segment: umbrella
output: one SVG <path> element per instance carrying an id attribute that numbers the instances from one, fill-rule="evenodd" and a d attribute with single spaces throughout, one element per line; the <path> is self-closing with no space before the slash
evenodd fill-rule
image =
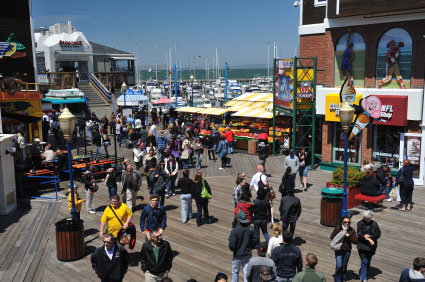
<path id="1" fill-rule="evenodd" d="M 173 102 L 174 101 L 170 99 L 163 97 L 165 98 L 162 98 L 152 103 L 155 104 L 168 104 Z"/>

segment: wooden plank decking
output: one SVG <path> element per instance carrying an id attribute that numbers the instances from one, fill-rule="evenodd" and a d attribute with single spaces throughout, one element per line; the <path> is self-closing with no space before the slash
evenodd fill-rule
<path id="1" fill-rule="evenodd" d="M 61 262 L 56 259 L 55 222 L 69 215 L 64 189 L 60 191 L 61 198 L 60 202 L 35 200 L 31 200 L 31 209 L 20 208 L 8 216 L 0 216 L 0 281 L 99 281 L 90 264 L 90 254 L 103 243 L 98 237 L 98 232 L 101 214 L 108 203 L 107 189 L 101 182 L 99 191 L 95 194 L 94 205 L 98 211 L 96 215 L 89 215 L 83 206 L 81 217 L 84 221 L 84 232 L 87 255 L 78 261 L 70 262 Z M 175 281 L 186 281 L 191 278 L 206 282 L 213 280 L 219 270 L 231 276 L 231 252 L 228 248 L 228 237 L 230 233 L 233 216 L 233 200 L 232 195 L 236 173 L 242 171 L 250 175 L 254 175 L 258 157 L 245 154 L 236 154 L 232 156 L 232 167 L 224 171 L 218 170 L 219 162 L 208 161 L 205 153 L 203 172 L 212 188 L 213 198 L 208 206 L 214 223 L 197 228 L 194 218 L 185 224 L 181 223 L 179 195 L 166 199 L 166 206 L 168 218 L 164 238 L 169 241 L 176 254 L 170 276 Z M 424 256 L 422 240 L 425 236 L 424 222 L 425 206 L 422 200 L 425 196 L 424 187 L 416 187 L 414 193 L 415 208 L 410 212 L 400 212 L 394 209 L 395 203 L 383 203 L 387 208 L 376 215 L 375 219 L 381 227 L 382 236 L 378 243 L 378 250 L 372 261 L 372 271 L 375 275 L 376 281 L 398 281 L 401 270 L 412 265 L 413 259 L 418 256 Z M 332 276 L 335 264 L 333 253 L 328 246 L 331 228 L 319 224 L 320 208 L 320 190 L 331 177 L 331 172 L 317 170 L 309 172 L 309 181 L 312 185 L 308 192 L 298 190 L 297 196 L 301 199 L 303 210 L 295 232 L 295 241 L 300 247 L 304 257 L 309 251 L 318 255 L 319 263 L 317 269 L 324 273 L 328 281 L 333 281 Z M 130 252 L 131 265 L 124 281 L 145 281 L 140 267 L 139 254 L 143 241 L 138 231 L 138 239 L 135 249 Z M 274 187 L 278 188 L 283 170 L 282 157 L 269 157 L 266 168 L 272 175 L 270 179 Z M 139 230 L 139 220 L 142 208 L 148 201 L 149 195 L 144 181 L 137 202 L 137 210 L 133 221 Z M 349 281 L 359 281 L 358 272 L 360 262 L 355 246 L 349 264 Z M 122 148 L 118 151 L 120 156 L 131 159 L 131 150 Z M 361 210 L 352 209 L 354 224 L 361 219 Z M 278 209 L 280 194 L 275 202 L 274 218 L 279 218 Z M 197 206 L 193 205 L 194 213 Z M 81 188 L 79 193 L 84 194 Z"/>

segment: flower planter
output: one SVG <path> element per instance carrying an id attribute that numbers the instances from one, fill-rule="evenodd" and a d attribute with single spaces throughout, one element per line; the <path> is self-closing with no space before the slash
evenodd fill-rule
<path id="1" fill-rule="evenodd" d="M 355 186 L 353 187 L 347 187 L 347 209 L 350 209 L 358 206 L 362 204 L 362 201 L 358 200 L 357 201 L 354 197 L 355 195 L 360 193 L 360 186 Z M 343 187 L 342 185 L 332 184 L 331 182 L 327 182 L 326 185 L 327 188 L 339 188 L 343 189 Z"/>

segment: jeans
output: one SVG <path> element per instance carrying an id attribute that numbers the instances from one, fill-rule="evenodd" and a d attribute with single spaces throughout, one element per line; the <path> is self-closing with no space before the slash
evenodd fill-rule
<path id="1" fill-rule="evenodd" d="M 367 280 L 368 278 L 368 274 L 370 269 L 370 265 L 372 256 L 368 254 L 360 253 L 359 252 L 361 261 L 360 275 L 360 279 L 363 280 Z"/>
<path id="2" fill-rule="evenodd" d="M 106 157 L 109 157 L 109 154 L 107 148 L 109 144 L 109 142 L 104 142 L 103 144 L 104 146 Z"/>
<path id="3" fill-rule="evenodd" d="M 136 206 L 137 193 L 138 192 L 132 189 L 126 189 L 126 193 L 122 196 L 122 201 L 125 202 L 128 207 L 132 210 L 132 208 Z"/>
<path id="4" fill-rule="evenodd" d="M 413 185 L 401 185 L 400 188 L 400 192 L 401 204 L 405 205 L 410 204 L 412 203 Z"/>
<path id="5" fill-rule="evenodd" d="M 96 152 L 95 159 L 98 159 L 98 155 L 99 153 L 102 158 L 102 154 L 101 147 L 100 146 L 96 146 Z"/>
<path id="6" fill-rule="evenodd" d="M 249 281 L 247 279 L 248 274 L 247 271 L 248 263 L 250 258 L 244 258 L 240 259 L 236 258 L 232 258 L 232 282 L 238 282 L 239 280 L 239 275 L 240 267 L 242 266 L 244 274 L 244 282 L 245 282 Z"/>
<path id="7" fill-rule="evenodd" d="M 197 209 L 196 222 L 198 226 L 202 225 L 202 209 L 204 213 L 204 219 L 205 223 L 209 224 L 209 220 L 208 203 L 208 199 L 204 199 L 202 198 L 197 201 L 196 202 Z"/>
<path id="8" fill-rule="evenodd" d="M 215 160 L 216 158 L 214 149 L 208 149 L 208 156 L 209 160 Z"/>
<path id="9" fill-rule="evenodd" d="M 189 167 L 189 159 L 181 159 L 183 166 L 184 169 L 188 169 Z"/>
<path id="10" fill-rule="evenodd" d="M 135 162 L 136 170 L 139 171 L 141 167 L 141 164 L 143 163 L 139 162 Z"/>
<path id="11" fill-rule="evenodd" d="M 122 142 L 121 138 L 121 134 L 116 134 L 116 138 L 119 145 L 120 148 L 121 146 L 121 142 Z"/>
<path id="12" fill-rule="evenodd" d="M 284 277 L 286 278 L 280 277 L 276 277 L 276 280 L 274 281 L 279 282 L 292 282 L 293 280 L 293 278 L 288 278 Z"/>
<path id="13" fill-rule="evenodd" d="M 88 213 L 90 210 L 94 210 L 92 203 L 93 201 L 93 194 L 88 188 L 86 191 L 86 208 Z"/>
<path id="14" fill-rule="evenodd" d="M 228 154 L 232 154 L 233 152 L 233 141 L 227 143 L 228 149 Z"/>
<path id="15" fill-rule="evenodd" d="M 288 225 L 290 229 L 290 233 L 291 232 L 293 236 L 295 231 L 296 226 L 296 222 L 295 221 L 293 222 L 289 222 L 283 221 L 281 222 L 282 226 L 282 230 L 285 231 L 288 229 Z"/>
<path id="16" fill-rule="evenodd" d="M 388 200 L 390 198 L 389 194 L 392 189 L 391 185 L 390 187 L 386 186 L 385 185 L 384 189 L 386 197 Z"/>
<path id="17" fill-rule="evenodd" d="M 380 189 L 379 187 L 378 192 L 377 190 L 375 195 L 372 196 L 378 196 L 383 194 L 381 193 L 383 193 L 385 188 L 383 187 L 385 186 L 380 186 Z"/>
<path id="18" fill-rule="evenodd" d="M 191 194 L 181 194 L 180 198 L 181 202 L 181 213 L 182 221 L 183 223 L 187 222 L 191 217 L 192 219 L 192 199 Z"/>
<path id="19" fill-rule="evenodd" d="M 202 156 L 203 158 L 202 154 L 198 153 L 196 155 L 196 165 L 197 169 L 201 169 L 202 163 Z"/>
<path id="20" fill-rule="evenodd" d="M 158 161 L 161 160 L 165 149 L 158 149 Z"/>
<path id="21" fill-rule="evenodd" d="M 226 168 L 226 164 L 227 160 L 226 156 L 225 156 L 221 158 L 221 162 L 222 168 Z"/>
<path id="22" fill-rule="evenodd" d="M 335 251 L 336 266 L 335 268 L 334 281 L 337 282 L 342 282 L 346 280 L 346 275 L 347 267 L 351 252 L 350 250 L 346 251 Z"/>
<path id="23" fill-rule="evenodd" d="M 254 228 L 259 238 L 260 236 L 260 228 L 263 234 L 267 244 L 269 243 L 269 239 L 270 239 L 269 235 L 267 231 L 267 220 L 254 220 Z"/>
<path id="24" fill-rule="evenodd" d="M 108 187 L 108 192 L 110 200 L 112 196 L 117 194 L 117 187 Z"/>
<path id="25" fill-rule="evenodd" d="M 134 149 L 135 148 L 138 141 L 136 140 L 132 140 L 132 149 Z"/>
<path id="26" fill-rule="evenodd" d="M 89 139 L 92 139 L 92 132 L 91 128 L 87 128 L 87 135 Z"/>
<path id="27" fill-rule="evenodd" d="M 171 185 L 171 190 L 174 195 L 175 193 L 175 182 L 177 177 L 177 173 L 176 175 L 170 176 L 167 182 L 166 187 L 166 195 L 169 196 L 170 194 L 170 187 Z"/>
<path id="28" fill-rule="evenodd" d="M 213 147 L 214 154 L 218 154 L 217 153 L 218 144 L 214 144 Z"/>

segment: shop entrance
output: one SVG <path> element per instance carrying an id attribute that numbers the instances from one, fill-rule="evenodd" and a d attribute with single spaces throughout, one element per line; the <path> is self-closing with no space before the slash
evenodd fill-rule
<path id="1" fill-rule="evenodd" d="M 413 179 L 415 185 L 424 185 L 424 161 L 422 156 L 424 155 L 423 149 L 425 149 L 422 145 L 422 135 L 415 133 L 400 133 L 400 150 L 399 167 L 402 168 L 404 159 L 409 159 L 413 165 L 418 168 L 413 172 Z"/>

